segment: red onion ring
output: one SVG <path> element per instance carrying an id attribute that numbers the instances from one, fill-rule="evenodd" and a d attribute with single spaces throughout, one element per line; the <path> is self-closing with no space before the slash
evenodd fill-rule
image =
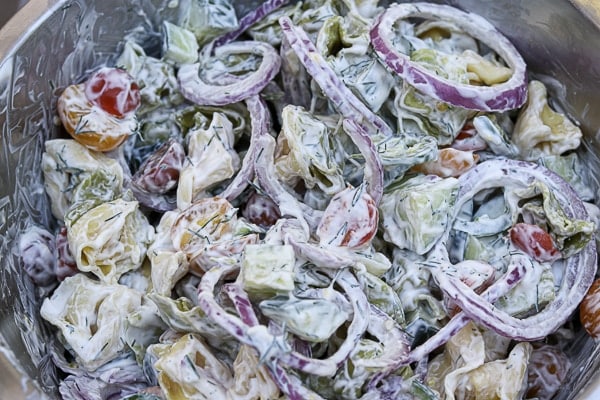
<path id="1" fill-rule="evenodd" d="M 382 161 L 368 133 L 362 125 L 351 119 L 344 119 L 343 124 L 344 130 L 358 148 L 365 159 L 364 181 L 368 192 L 375 202 L 375 204 L 379 204 L 382 197 L 384 185 L 384 178 Z"/>
<path id="2" fill-rule="evenodd" d="M 467 13 L 450 6 L 427 3 L 403 3 L 392 5 L 378 17 L 370 32 L 372 46 L 383 62 L 403 79 L 423 93 L 441 101 L 465 108 L 486 111 L 503 111 L 518 108 L 525 103 L 527 96 L 527 82 L 526 65 L 519 53 L 506 37 L 497 31 L 495 27 L 481 17 L 472 13 Z M 513 71 L 511 78 L 506 82 L 493 86 L 477 86 L 452 82 L 439 76 L 414 62 L 407 56 L 396 51 L 392 42 L 394 25 L 397 20 L 412 17 L 448 20 L 467 32 L 500 55 Z"/>
<path id="3" fill-rule="evenodd" d="M 358 124 L 367 124 L 379 130 L 383 135 L 388 136 L 394 135 L 392 128 L 388 126 L 386 122 L 374 113 L 361 101 L 354 95 L 329 66 L 326 61 L 316 48 L 302 28 L 294 25 L 288 17 L 282 17 L 279 21 L 283 31 L 290 45 L 307 71 L 317 83 L 337 110 L 346 118 L 353 120 Z M 365 127 L 368 132 L 372 130 Z"/>
<path id="4" fill-rule="evenodd" d="M 255 159 L 255 173 L 261 190 L 277 204 L 280 210 L 282 216 L 291 216 L 295 218 L 304 225 L 307 231 L 315 231 L 324 212 L 316 210 L 301 202 L 285 189 L 283 185 L 277 180 L 274 164 L 275 139 L 269 135 L 263 135 L 257 139 L 258 154 Z"/>
<path id="5" fill-rule="evenodd" d="M 580 303 L 594 279 L 597 267 L 596 243 L 591 239 L 586 247 L 576 254 L 566 259 L 564 276 L 554 299 L 540 312 L 529 317 L 521 319 L 513 317 L 495 307 L 488 301 L 475 293 L 463 283 L 452 280 L 439 280 L 440 287 L 463 311 L 471 319 L 502 335 L 518 340 L 527 341 L 540 340 L 552 333 L 564 324 Z M 584 220 L 589 220 L 586 208 L 570 185 L 553 172 L 539 165 L 527 162 L 504 159 L 485 161 L 458 178 L 461 185 L 458 196 L 456 209 L 460 210 L 462 205 L 480 191 L 504 185 L 508 182 L 526 187 L 536 180 L 544 183 L 551 188 L 567 217 Z M 433 250 L 434 259 L 442 263 L 448 263 L 445 248 L 445 238 L 442 238 Z"/>
<path id="6" fill-rule="evenodd" d="M 222 277 L 236 271 L 240 268 L 235 265 L 225 265 L 213 268 L 204 274 L 200 283 L 198 291 L 198 303 L 207 316 L 224 329 L 239 341 L 255 348 L 262 357 L 268 356 L 267 362 L 277 362 L 306 373 L 321 376 L 333 376 L 339 367 L 348 357 L 368 327 L 369 322 L 368 317 L 369 303 L 356 278 L 348 269 L 342 270 L 338 273 L 331 272 L 336 282 L 348 295 L 352 299 L 353 319 L 348 328 L 346 338 L 336 351 L 326 359 L 314 359 L 293 351 L 289 347 L 285 342 L 283 336 L 275 336 L 269 333 L 266 327 L 262 325 L 247 325 L 238 317 L 228 313 L 216 302 L 214 291 L 216 286 Z M 235 307 L 245 321 L 252 323 L 258 320 L 248 299 L 239 292 L 234 291 Z"/>
<path id="7" fill-rule="evenodd" d="M 460 331 L 471 319 L 462 311 L 457 314 L 433 336 L 424 343 L 412 350 L 407 358 L 402 364 L 397 366 L 405 365 L 422 360 L 439 347 L 446 343 L 452 337 Z M 522 280 L 525 274 L 525 268 L 523 262 L 518 262 L 512 264 L 504 275 L 483 292 L 481 296 L 490 303 L 493 303 L 510 291 L 516 284 Z M 442 271 L 439 271 L 439 275 L 446 273 Z"/>
<path id="8" fill-rule="evenodd" d="M 241 194 L 254 177 L 254 166 L 256 157 L 258 153 L 257 138 L 263 135 L 269 135 L 270 115 L 266 105 L 260 96 L 253 96 L 246 99 L 246 104 L 251 120 L 251 134 L 249 147 L 244 158 L 240 169 L 234 178 L 220 195 L 222 197 L 231 202 Z"/>
<path id="9" fill-rule="evenodd" d="M 255 41 L 238 41 L 221 46 L 215 50 L 215 56 L 220 57 L 226 54 L 256 54 L 262 56 L 262 61 L 258 69 L 244 78 L 228 80 L 226 84 L 221 86 L 205 82 L 199 75 L 200 63 L 182 65 L 177 76 L 181 93 L 188 100 L 199 105 L 212 105 L 221 106 L 241 101 L 260 93 L 278 73 L 281 65 L 281 60 L 276 50 L 267 43 Z"/>

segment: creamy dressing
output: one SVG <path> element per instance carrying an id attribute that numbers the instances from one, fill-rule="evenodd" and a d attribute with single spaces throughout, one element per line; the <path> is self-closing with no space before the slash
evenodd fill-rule
<path id="1" fill-rule="evenodd" d="M 558 156 L 579 146 L 579 134 L 565 116 L 550 109 L 544 91 L 531 84 L 529 105 L 518 112 L 514 131 L 496 121 L 509 118 L 501 110 L 518 107 L 521 91 L 490 111 L 492 86 L 514 88 L 525 71 L 513 49 L 487 22 L 469 13 L 464 21 L 426 22 L 417 27 L 403 20 L 394 35 L 383 35 L 392 22 L 378 20 L 379 37 L 407 50 L 417 63 L 401 81 L 382 55 L 371 52 L 375 8 L 348 0 L 349 15 L 337 15 L 333 1 L 315 6 L 309 1 L 281 21 L 298 65 L 280 69 L 279 37 L 263 42 L 237 42 L 215 49 L 222 59 L 207 76 L 199 74 L 199 65 L 212 59 L 208 53 L 196 64 L 177 63 L 177 57 L 149 58 L 137 43 L 128 42 L 119 61 L 139 82 L 143 102 L 137 115 L 115 122 L 89 104 L 82 104 L 82 85 L 72 87 L 59 109 L 62 114 L 77 112 L 87 129 L 129 137 L 121 154 L 102 154 L 69 140 L 48 140 L 42 163 L 47 191 L 55 218 L 66 225 L 70 249 L 79 273 L 60 282 L 42 306 L 42 315 L 56 330 L 75 362 L 73 369 L 86 378 L 121 358 L 136 359 L 130 372 L 146 376 L 133 387 L 158 385 L 167 399 L 198 398 L 355 398 L 382 395 L 364 383 L 377 378 L 402 396 L 415 396 L 413 385 L 422 385 L 432 397 L 463 398 L 469 393 L 517 400 L 522 393 L 531 348 L 526 339 L 511 348 L 489 344 L 497 319 L 499 332 L 520 341 L 544 332 L 551 335 L 562 315 L 547 317 L 552 311 L 577 306 L 569 282 L 585 284 L 587 278 L 572 271 L 580 251 L 583 264 L 591 254 L 596 226 L 582 216 L 583 203 L 573 194 L 558 193 L 563 182 L 538 165 L 504 161 L 506 157 L 533 159 L 540 154 Z M 175 196 L 174 211 L 153 210 L 143 197 L 130 192 L 130 166 L 151 155 L 162 134 L 182 142 L 186 155 L 175 190 L 159 194 L 151 185 L 143 189 L 146 196 Z M 567 258 L 556 262 L 540 262 L 510 241 L 510 228 L 520 221 L 545 227 Z M 462 97 L 487 104 L 479 114 L 431 96 L 432 82 L 417 82 L 421 68 L 431 68 Z M 23 261 L 32 266 L 48 261 L 54 235 L 30 231 L 23 239 L 49 237 L 26 251 Z M 243 217 L 238 209 L 256 194 L 270 198 L 278 209 L 272 222 L 251 219 L 260 203 L 253 203 Z M 217 38 L 218 27 L 198 25 L 188 13 L 180 25 L 182 38 L 191 32 L 201 45 Z M 411 370 L 410 349 L 442 336 L 439 355 Z M 485 147 L 458 151 L 452 147 L 468 120 Z M 274 76 L 297 89 L 317 70 L 320 78 L 294 95 L 305 107 L 288 103 Z M 227 185 L 244 171 L 239 196 L 219 197 Z M 529 259 L 514 283 L 504 276 L 521 259 Z M 230 10 L 225 1 L 216 1 L 215 8 L 230 25 Z M 343 119 L 355 121 L 366 133 L 360 142 Z M 323 53 L 318 55 L 299 32 L 304 27 Z M 444 328 L 470 320 L 480 321 L 479 327 L 472 323 L 449 334 Z M 478 41 L 489 45 L 496 55 L 475 53 Z M 392 376 L 403 368 L 408 385 L 398 385 Z M 490 313 L 461 315 L 473 308 L 493 307 Z M 469 82 L 485 83 L 484 95 L 468 86 Z M 457 11 L 440 8 L 445 19 L 455 19 Z M 139 138 L 130 137 L 138 120 L 142 127 Z M 109 186 L 93 186 L 100 174 Z M 574 176 L 574 163 L 560 164 Z M 370 196 L 376 183 L 382 199 Z M 394 346 L 394 357 L 386 357 L 387 346 Z M 423 16 L 433 18 L 431 9 L 427 5 Z M 451 164 L 441 154 L 449 148 Z"/>

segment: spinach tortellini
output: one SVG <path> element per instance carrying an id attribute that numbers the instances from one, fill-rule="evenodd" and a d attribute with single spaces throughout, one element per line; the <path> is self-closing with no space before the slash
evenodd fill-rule
<path id="1" fill-rule="evenodd" d="M 142 298 L 141 293 L 122 285 L 111 284 L 95 281 L 82 274 L 78 274 L 64 280 L 51 297 L 45 299 L 40 312 L 43 318 L 58 328 L 66 345 L 74 354 L 80 366 L 90 371 L 94 370 L 114 359 L 124 352 L 128 350 L 122 338 L 125 332 L 127 315 L 140 307 Z"/>
<path id="2" fill-rule="evenodd" d="M 122 274 L 140 267 L 146 256 L 147 248 L 154 238 L 154 229 L 148 222 L 145 216 L 139 211 L 137 202 L 118 199 L 111 202 L 104 203 L 92 209 L 83 215 L 72 225 L 68 231 L 69 244 L 79 270 L 92 273 L 105 283 L 116 283 Z"/>

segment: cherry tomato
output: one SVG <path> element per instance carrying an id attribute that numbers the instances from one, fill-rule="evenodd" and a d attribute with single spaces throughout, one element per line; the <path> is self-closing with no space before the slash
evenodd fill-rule
<path id="1" fill-rule="evenodd" d="M 167 193 L 177 185 L 181 168 L 182 168 L 185 157 L 185 150 L 181 144 L 175 140 L 171 139 L 162 145 L 144 161 L 133 177 L 133 182 L 143 189 L 150 193 L 161 194 Z"/>
<path id="2" fill-rule="evenodd" d="M 90 102 L 95 105 L 114 116 L 122 118 L 129 114 L 133 113 L 139 107 L 141 98 L 139 88 L 137 84 L 133 79 L 125 70 L 114 68 L 104 67 L 95 72 L 85 83 L 85 95 Z"/>
<path id="3" fill-rule="evenodd" d="M 320 243 L 324 245 L 344 246 L 352 248 L 360 247 L 368 243 L 374 236 L 377 230 L 378 218 L 378 210 L 374 200 L 362 187 L 355 188 L 349 187 L 334 196 L 325 210 L 322 218 L 317 229 L 317 234 L 320 239 Z"/>
<path id="4" fill-rule="evenodd" d="M 35 227 L 24 233 L 20 238 L 19 249 L 24 269 L 34 283 L 40 286 L 46 286 L 50 284 L 55 280 L 56 276 L 54 272 L 55 266 L 55 247 L 54 236 L 49 232 L 44 229 Z"/>
<path id="5" fill-rule="evenodd" d="M 534 349 L 529 359 L 529 363 L 527 371 L 527 391 L 526 398 L 535 398 L 541 400 L 549 400 L 554 396 L 567 376 L 571 364 L 566 354 L 557 347 L 546 344 L 535 344 Z"/>
<path id="6" fill-rule="evenodd" d="M 596 339 L 600 338 L 600 278 L 599 280 L 594 281 L 585 296 L 580 306 L 580 319 L 584 328 L 589 335 Z"/>
<path id="7" fill-rule="evenodd" d="M 274 225 L 280 217 L 279 209 L 275 203 L 268 197 L 254 192 L 249 198 L 245 207 L 242 212 L 242 215 L 251 222 L 262 227 L 268 227 Z"/>
<path id="8" fill-rule="evenodd" d="M 59 281 L 63 281 L 66 278 L 74 275 L 79 272 L 75 260 L 70 251 L 67 235 L 67 227 L 62 227 L 56 235 L 56 244 L 57 260 L 55 268 L 56 277 Z"/>
<path id="9" fill-rule="evenodd" d="M 470 120 L 463 127 L 451 145 L 451 147 L 458 150 L 469 151 L 476 151 L 485 150 L 488 146 L 486 142 L 478 135 L 477 131 Z"/>
<path id="10" fill-rule="evenodd" d="M 57 112 L 67 132 L 77 141 L 91 150 L 100 151 L 109 151 L 114 149 L 136 130 L 137 122 L 134 115 L 123 118 L 118 118 L 93 105 L 85 96 L 83 84 L 68 86 L 60 95 L 57 102 Z"/>
<path id="11" fill-rule="evenodd" d="M 449 177 L 457 177 L 473 167 L 479 161 L 479 156 L 471 151 L 464 151 L 451 148 L 444 148 L 439 151 L 438 158 L 437 160 L 431 161 L 415 166 L 414 170 L 421 173 L 437 175 L 444 178 Z"/>
<path id="12" fill-rule="evenodd" d="M 554 243 L 551 236 L 547 232 L 537 225 L 523 223 L 519 223 L 511 228 L 510 235 L 510 239 L 515 246 L 523 251 L 536 260 L 540 262 L 554 261 L 561 257 L 561 255 Z"/>

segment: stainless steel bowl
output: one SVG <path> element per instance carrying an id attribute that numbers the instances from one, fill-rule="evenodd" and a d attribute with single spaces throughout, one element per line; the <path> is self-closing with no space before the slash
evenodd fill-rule
<path id="1" fill-rule="evenodd" d="M 48 358 L 48 349 L 57 344 L 47 326 L 39 318 L 39 303 L 32 283 L 21 271 L 16 243 L 20 234 L 31 222 L 53 225 L 45 193 L 41 185 L 40 161 L 43 141 L 56 135 L 58 130 L 53 121 L 56 91 L 85 75 L 87 70 L 110 60 L 118 49 L 123 36 L 137 27 L 157 26 L 158 22 L 173 13 L 172 0 L 30 0 L 23 8 L 0 32 L 0 161 L 0 345 L 15 368 L 2 374 L 0 393 L 11 398 L 25 398 L 17 393 L 22 385 L 31 398 L 56 397 L 57 374 Z M 586 139 L 582 155 L 592 170 L 600 172 L 600 114 L 595 110 L 600 103 L 600 6 L 597 0 L 534 0 L 522 1 L 500 0 L 450 0 L 446 2 L 483 15 L 509 37 L 524 56 L 534 74 L 548 84 L 558 106 L 581 123 Z M 600 378 L 594 376 L 600 362 L 599 348 L 585 333 L 574 339 L 570 351 L 574 364 L 567 383 L 557 397 L 561 399 L 600 399 Z M 239 9 L 248 9 L 258 2 L 238 1 Z"/>

